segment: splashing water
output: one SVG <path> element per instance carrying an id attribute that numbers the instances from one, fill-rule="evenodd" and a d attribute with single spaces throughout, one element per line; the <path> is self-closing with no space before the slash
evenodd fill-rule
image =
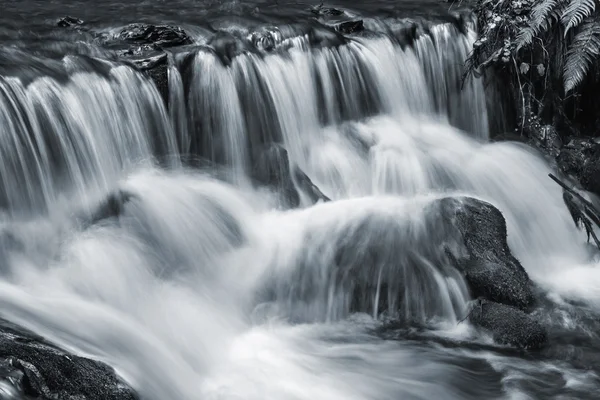
<path id="1" fill-rule="evenodd" d="M 459 91 L 459 67 L 473 39 L 473 32 L 460 36 L 452 26 L 442 25 L 404 49 L 388 37 L 361 38 L 339 47 L 292 47 L 286 54 L 243 54 L 224 65 L 213 51 L 199 50 L 185 69 L 175 56 L 169 61 L 170 109 L 168 114 L 155 87 L 129 67 L 111 64 L 106 73 L 70 71 L 65 81 L 43 76 L 28 82 L 13 76 L 0 79 L 1 165 L 6 212 L 2 219 L 0 305 L 4 317 L 29 328 L 68 350 L 108 362 L 146 399 L 452 399 L 527 396 L 527 379 L 546 379 L 558 369 L 565 386 L 593 394 L 598 376 L 569 366 L 524 359 L 512 370 L 516 358 L 487 351 L 463 350 L 411 340 L 383 340 L 379 334 L 379 311 L 388 308 L 388 316 L 425 329 L 425 336 L 489 345 L 489 340 L 460 323 L 470 297 L 462 276 L 446 261 L 439 245 L 445 230 L 431 204 L 441 197 L 465 193 L 494 203 L 506 216 L 511 248 L 534 280 L 566 297 L 598 305 L 596 270 L 589 263 L 581 237 L 562 203 L 561 189 L 545 178 L 550 168 L 532 150 L 509 143 L 487 144 L 485 100 L 480 81 L 469 82 L 465 92 Z M 253 148 L 276 140 L 283 143 L 293 161 L 334 201 L 286 212 L 272 208 L 270 194 L 244 185 Z M 212 178 L 209 171 L 189 171 L 175 162 L 168 171 L 157 166 L 152 157 L 176 153 L 178 148 L 228 166 L 239 179 L 230 184 Z M 118 218 L 108 218 L 90 226 L 85 220 L 99 197 L 115 187 L 132 195 Z M 50 209 L 48 214 L 37 212 L 36 207 Z"/>

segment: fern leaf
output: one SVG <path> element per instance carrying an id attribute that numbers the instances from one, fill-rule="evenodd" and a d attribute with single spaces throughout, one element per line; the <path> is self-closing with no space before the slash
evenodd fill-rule
<path id="1" fill-rule="evenodd" d="M 566 60 L 563 72 L 564 74 L 564 83 L 565 93 L 568 93 L 581 83 L 585 77 L 591 65 L 600 54 L 600 24 L 592 18 L 588 16 L 580 26 L 578 32 L 575 36 L 567 52 Z"/>
<path id="2" fill-rule="evenodd" d="M 548 28 L 552 24 L 555 13 L 552 13 L 561 1 L 559 0 L 539 0 L 532 8 L 530 16 L 531 18 L 528 26 L 519 32 L 516 39 L 517 50 L 532 43 L 534 37 L 543 30 Z"/>
<path id="3" fill-rule="evenodd" d="M 591 15 L 595 10 L 596 4 L 595 0 L 571 0 L 565 9 L 561 17 L 561 21 L 565 27 L 565 36 L 571 28 L 575 27 L 581 23 L 583 19 Z"/>

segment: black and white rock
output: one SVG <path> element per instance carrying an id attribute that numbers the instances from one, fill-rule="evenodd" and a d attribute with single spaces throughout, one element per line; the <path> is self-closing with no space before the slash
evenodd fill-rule
<path id="1" fill-rule="evenodd" d="M 474 297 L 483 297 L 489 300 L 523 309 L 529 308 L 534 302 L 532 284 L 527 273 L 520 263 L 512 254 L 507 243 L 506 222 L 501 212 L 494 206 L 484 201 L 466 198 L 448 198 L 441 200 L 442 210 L 447 221 L 459 231 L 466 252 L 460 256 L 453 255 L 455 265 L 465 276 Z"/>
<path id="2" fill-rule="evenodd" d="M 185 45 L 194 43 L 188 35 L 182 28 L 168 25 L 156 25 L 140 23 L 135 23 L 126 26 L 121 29 L 117 36 L 118 39 L 127 43 L 139 45 L 153 45 L 159 48 L 167 48 L 177 46 Z"/>
<path id="3" fill-rule="evenodd" d="M 279 145 L 273 144 L 259 149 L 255 151 L 254 162 L 252 170 L 252 176 L 258 182 L 272 189 L 280 195 L 282 203 L 287 207 L 292 208 L 297 207 L 300 203 L 300 196 L 294 185 L 291 174 L 289 158 L 286 149 Z"/>
<path id="4" fill-rule="evenodd" d="M 531 315 L 524 312 L 514 307 L 489 301 L 484 299 L 479 299 L 475 304 L 469 316 L 470 322 L 476 326 L 481 328 L 491 333 L 495 342 L 501 344 L 509 345 L 521 348 L 532 349 L 540 348 L 547 344 L 548 340 L 548 335 L 544 326 Z"/>
<path id="5" fill-rule="evenodd" d="M 138 398 L 134 391 L 118 378 L 113 369 L 103 363 L 71 354 L 52 345 L 36 334 L 3 320 L 0 320 L 0 398 L 10 400 L 24 399 L 89 400 L 134 400 Z"/>
<path id="6" fill-rule="evenodd" d="M 62 28 L 71 27 L 76 27 L 80 26 L 84 24 L 84 21 L 78 18 L 73 17 L 69 16 L 65 16 L 65 17 L 59 19 L 56 23 L 58 27 L 64 27 Z"/>
<path id="7" fill-rule="evenodd" d="M 363 20 L 355 20 L 353 21 L 348 21 L 335 25 L 335 29 L 339 32 L 343 34 L 351 34 L 363 31 L 365 29 L 364 26 Z"/>

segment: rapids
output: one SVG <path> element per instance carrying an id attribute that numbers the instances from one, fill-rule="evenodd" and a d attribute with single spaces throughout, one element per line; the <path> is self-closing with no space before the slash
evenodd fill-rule
<path id="1" fill-rule="evenodd" d="M 229 30 L 239 35 L 268 33 L 279 49 L 274 53 L 247 52 L 223 63 L 222 54 L 207 45 L 207 28 L 184 21 L 197 44 L 190 53 L 170 52 L 168 110 L 153 83 L 129 65 L 101 56 L 106 52 L 93 40 L 52 46 L 44 52 L 25 49 L 27 33 L 10 34 L 9 45 L 0 49 L 0 105 L 0 254 L 0 315 L 41 335 L 65 349 L 108 363 L 146 400 L 245 399 L 251 400 L 518 399 L 594 398 L 600 389 L 600 268 L 564 206 L 561 189 L 546 176 L 552 170 L 538 153 L 522 144 L 488 142 L 488 107 L 482 82 L 470 80 L 461 88 L 462 65 L 476 36 L 469 20 L 462 31 L 451 23 L 435 23 L 411 45 L 402 46 L 395 35 L 403 19 L 379 19 L 357 6 L 354 13 L 364 12 L 368 33 L 339 46 L 315 46 L 301 28 L 270 19 L 260 30 L 252 19 L 230 21 Z M 498 345 L 463 321 L 471 299 L 464 278 L 451 266 L 443 263 L 431 241 L 439 228 L 426 205 L 448 195 L 468 195 L 492 202 L 507 219 L 509 245 L 550 304 L 536 311 L 550 326 L 551 342 L 549 351 L 523 354 Z M 273 192 L 254 184 L 251 175 L 253 153 L 274 142 L 284 144 L 292 165 L 301 168 L 332 201 L 314 205 L 303 196 L 299 209 L 284 209 Z M 93 210 L 115 189 L 132 195 L 119 217 L 86 224 Z M 340 279 L 336 260 L 341 250 L 359 282 L 369 288 L 360 300 Z M 102 21 L 93 28 L 106 33 L 115 28 Z M 222 29 L 224 18 L 213 18 L 211 29 Z M 398 312 L 378 313 L 381 303 Z M 242 2 L 222 2 L 237 8 Z M 292 5 L 280 17 L 296 11 Z"/>

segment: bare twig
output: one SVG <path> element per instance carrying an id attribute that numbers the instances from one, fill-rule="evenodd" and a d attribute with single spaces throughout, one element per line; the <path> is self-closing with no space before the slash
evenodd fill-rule
<path id="1" fill-rule="evenodd" d="M 469 318 L 473 312 L 477 307 L 479 308 L 480 312 L 483 312 L 483 302 L 481 299 L 477 299 L 475 303 L 473 305 L 471 309 L 467 315 L 457 323 L 457 325 L 463 322 Z"/>

